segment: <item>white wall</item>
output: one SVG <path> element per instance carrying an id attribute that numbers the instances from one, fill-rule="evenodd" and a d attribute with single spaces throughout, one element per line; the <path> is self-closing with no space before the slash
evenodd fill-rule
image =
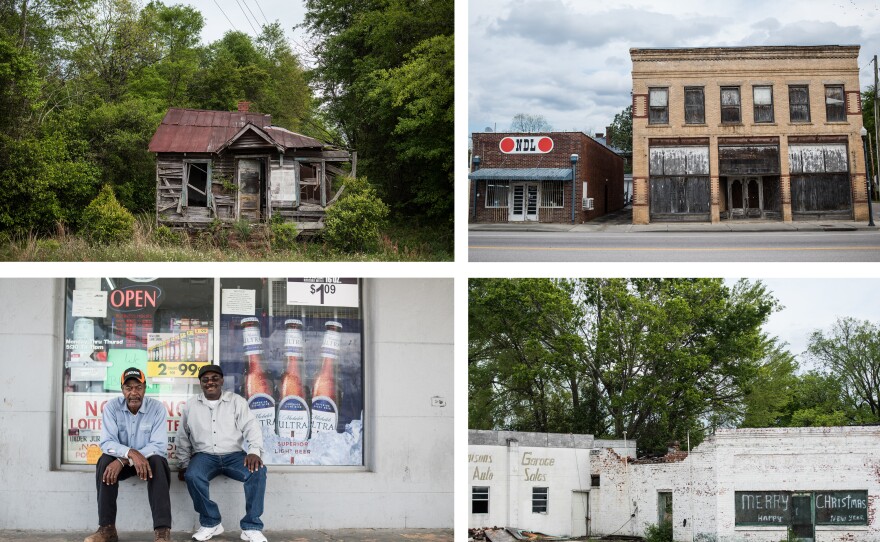
<path id="1" fill-rule="evenodd" d="M 366 414 L 364 439 L 367 473 L 325 468 L 286 470 L 270 467 L 263 520 L 268 530 L 336 528 L 451 528 L 453 524 L 453 281 L 449 279 L 366 279 L 364 289 Z M 52 470 L 59 439 L 60 377 L 62 370 L 63 281 L 59 279 L 0 279 L 0 352 L 0 426 L 3 430 L 0 446 L 0 529 L 49 530 L 89 530 L 98 526 L 93 466 L 74 471 Z M 121 484 L 117 524 L 121 530 L 150 530 L 152 526 L 144 483 L 129 479 Z M 245 509 L 241 484 L 220 477 L 212 482 L 212 497 L 219 503 L 227 529 L 236 529 Z M 195 529 L 198 521 L 185 486 L 172 475 L 173 531 Z M 432 407 L 433 396 L 445 398 L 446 407 Z"/>

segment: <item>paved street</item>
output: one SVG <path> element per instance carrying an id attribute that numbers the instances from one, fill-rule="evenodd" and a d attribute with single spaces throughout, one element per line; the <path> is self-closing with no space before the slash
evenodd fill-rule
<path id="1" fill-rule="evenodd" d="M 630 211 L 623 211 L 586 224 L 469 224 L 469 262 L 539 262 L 543 261 L 560 262 L 594 261 L 617 262 L 880 262 L 880 227 L 870 228 L 866 224 L 847 221 L 816 221 L 785 223 L 773 221 L 724 221 L 719 224 L 697 223 L 658 223 L 641 226 L 632 225 Z"/>

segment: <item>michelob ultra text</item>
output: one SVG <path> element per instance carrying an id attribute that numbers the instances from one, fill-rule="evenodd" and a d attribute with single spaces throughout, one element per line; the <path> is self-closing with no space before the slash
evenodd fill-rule
<path id="1" fill-rule="evenodd" d="M 327 321 L 325 325 L 325 332 L 321 349 L 322 364 L 313 386 L 312 403 L 312 413 L 311 436 L 321 432 L 336 432 L 338 417 L 335 368 L 339 356 L 342 326 L 338 321 Z"/>
<path id="2" fill-rule="evenodd" d="M 277 423 L 278 433 L 280 437 L 296 440 L 308 440 L 310 425 L 309 407 L 305 399 L 302 375 L 302 365 L 304 348 L 303 335 L 303 324 L 301 320 L 288 318 L 285 322 L 285 331 L 284 354 L 287 360 L 286 369 L 281 381 L 279 393 L 280 400 L 278 404 Z"/>
<path id="3" fill-rule="evenodd" d="M 249 407 L 262 427 L 270 427 L 274 433 L 276 411 L 273 390 L 273 383 L 262 366 L 262 343 L 260 325 L 258 318 L 250 317 L 242 319 L 244 353 L 247 363 L 247 367 L 244 379 L 244 393 Z"/>

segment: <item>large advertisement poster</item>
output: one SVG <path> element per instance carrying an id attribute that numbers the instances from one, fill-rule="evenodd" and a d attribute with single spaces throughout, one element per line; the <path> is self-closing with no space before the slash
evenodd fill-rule
<path id="1" fill-rule="evenodd" d="M 263 432 L 266 465 L 319 465 L 332 466 L 363 465 L 363 353 L 359 279 L 330 278 L 221 279 L 216 292 L 213 279 L 68 279 L 65 327 L 63 420 L 64 428 L 62 457 L 65 464 L 94 464 L 98 461 L 102 408 L 108 399 L 121 394 L 119 377 L 126 368 L 135 366 L 147 374 L 147 395 L 164 403 L 169 415 L 169 460 L 174 464 L 174 449 L 181 405 L 201 392 L 197 377 L 199 368 L 214 361 L 215 348 L 224 372 L 224 389 L 245 397 Z M 220 320 L 214 321 L 215 298 L 220 306 Z"/>
<path id="2" fill-rule="evenodd" d="M 252 308 L 223 303 L 219 327 L 221 338 L 221 364 L 225 374 L 224 387 L 246 398 L 263 431 L 265 450 L 264 463 L 281 465 L 363 465 L 363 403 L 362 323 L 359 302 L 359 281 L 355 279 L 323 279 L 279 279 L 251 285 L 255 295 L 247 296 L 242 293 L 252 288 L 224 288 L 222 296 L 228 299 L 251 298 L 258 300 Z M 321 296 L 305 299 L 292 293 L 291 283 L 330 290 L 340 285 L 352 289 L 339 306 L 322 304 L 332 296 Z"/>

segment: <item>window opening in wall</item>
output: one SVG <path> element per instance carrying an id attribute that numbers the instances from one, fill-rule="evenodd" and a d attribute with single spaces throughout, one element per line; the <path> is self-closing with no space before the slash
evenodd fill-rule
<path id="1" fill-rule="evenodd" d="M 741 122 L 740 97 L 740 91 L 739 87 L 721 87 L 721 117 L 722 123 L 737 123 Z"/>
<path id="2" fill-rule="evenodd" d="M 673 513 L 672 492 L 658 492 L 658 523 L 662 524 L 665 523 L 672 523 L 673 517 Z"/>
<path id="3" fill-rule="evenodd" d="M 600 475 L 598 474 L 593 474 L 595 475 L 591 475 L 591 487 L 600 487 Z"/>
<path id="4" fill-rule="evenodd" d="M 772 87 L 768 86 L 755 86 L 753 89 L 754 111 L 754 121 L 757 123 L 770 123 L 774 122 L 772 91 Z"/>
<path id="5" fill-rule="evenodd" d="M 489 487 L 485 486 L 474 486 L 472 489 L 472 509 L 471 513 L 478 514 L 487 514 L 489 511 Z"/>
<path id="6" fill-rule="evenodd" d="M 649 90 L 649 124 L 668 124 L 668 88 L 653 88 Z"/>
<path id="7" fill-rule="evenodd" d="M 810 122 L 809 95 L 808 87 L 804 85 L 792 85 L 789 89 L 790 118 L 791 122 Z"/>
<path id="8" fill-rule="evenodd" d="M 192 207 L 208 207 L 209 175 L 209 164 L 206 162 L 185 162 L 186 170 L 186 195 L 185 197 L 186 205 Z"/>
<path id="9" fill-rule="evenodd" d="M 704 91 L 703 87 L 685 87 L 685 122 L 688 124 L 705 124 L 705 112 Z"/>
<path id="10" fill-rule="evenodd" d="M 825 86 L 826 117 L 827 121 L 834 122 L 846 121 L 846 116 L 844 94 L 844 86 Z"/>
<path id="11" fill-rule="evenodd" d="M 487 208 L 505 208 L 509 205 L 508 201 L 509 181 L 490 181 L 487 183 L 485 204 Z"/>
<path id="12" fill-rule="evenodd" d="M 532 498 L 532 513 L 541 513 L 546 514 L 548 511 L 548 487 L 533 487 Z"/>

